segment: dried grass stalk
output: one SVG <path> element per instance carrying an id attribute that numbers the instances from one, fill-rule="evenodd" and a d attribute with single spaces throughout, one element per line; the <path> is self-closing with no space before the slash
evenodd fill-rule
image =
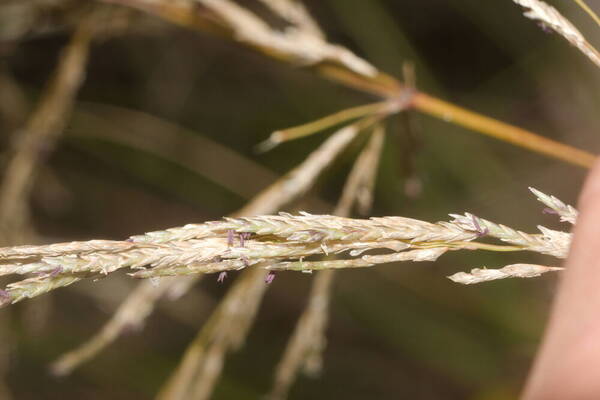
<path id="1" fill-rule="evenodd" d="M 0 86 L 2 89 L 0 92 L 0 125 L 7 131 L 11 131 L 21 125 L 24 121 L 28 106 L 28 102 L 24 92 L 12 75 L 5 63 L 0 63 Z"/>
<path id="2" fill-rule="evenodd" d="M 16 134 L 13 150 L 4 173 L 4 177 L 0 190 L 0 234 L 4 243 L 19 243 L 29 236 L 29 213 L 27 207 L 29 194 L 37 173 L 38 166 L 45 153 L 49 151 L 63 129 L 71 110 L 76 94 L 83 81 L 91 41 L 98 22 L 98 15 L 96 11 L 83 19 L 68 44 L 63 51 L 54 75 L 38 104 L 22 131 Z"/>
<path id="3" fill-rule="evenodd" d="M 596 23 L 596 24 L 600 26 L 600 19 L 596 13 L 582 0 L 574 0 Z"/>
<path id="4" fill-rule="evenodd" d="M 371 115 L 384 114 L 391 114 L 399 111 L 405 106 L 399 104 L 398 101 L 384 101 L 345 109 L 311 122 L 297 126 L 273 132 L 268 139 L 257 146 L 259 151 L 267 151 L 272 149 L 282 143 L 304 137 L 351 120 Z"/>
<path id="5" fill-rule="evenodd" d="M 146 318 L 153 311 L 154 305 L 158 299 L 165 296 L 178 298 L 176 277 L 169 280 L 165 279 L 159 286 L 150 281 L 142 282 L 127 298 L 119 307 L 107 324 L 103 326 L 101 330 L 86 342 L 77 348 L 64 354 L 51 365 L 51 370 L 54 375 L 61 376 L 68 375 L 77 367 L 95 356 L 125 331 L 141 329 Z M 177 280 L 188 285 L 193 280 Z"/>
<path id="6" fill-rule="evenodd" d="M 360 214 L 366 215 L 371 207 L 373 199 L 373 191 L 381 153 L 385 136 L 383 125 L 379 124 L 375 126 L 369 142 L 357 159 L 344 187 L 342 195 L 334 213 L 336 215 L 345 216 L 349 215 L 353 204 L 357 204 Z"/>
<path id="7" fill-rule="evenodd" d="M 320 372 L 322 364 L 322 353 L 326 345 L 325 329 L 327 324 L 331 289 L 334 276 L 334 270 L 326 270 L 318 273 L 314 280 L 307 305 L 298 321 L 293 333 L 286 347 L 285 352 L 276 369 L 273 387 L 268 397 L 272 400 L 285 399 L 290 388 L 295 380 L 300 368 L 308 375 L 314 375 Z"/>
<path id="8" fill-rule="evenodd" d="M 333 162 L 337 157 L 352 141 L 360 132 L 367 129 L 378 121 L 376 117 L 367 117 L 340 129 L 326 140 L 299 165 L 253 199 L 251 207 L 246 207 L 237 213 L 241 215 L 253 215 L 269 213 L 279 209 L 305 193 L 314 183 L 323 170 Z"/>
<path id="9" fill-rule="evenodd" d="M 274 30 L 258 17 L 246 9 L 228 0 L 195 0 L 214 13 L 227 26 L 233 29 L 235 38 L 240 41 L 286 58 L 301 65 L 309 65 L 327 62 L 343 66 L 357 74 L 368 77 L 373 77 L 377 75 L 377 70 L 370 64 L 343 47 L 328 43 L 321 35 L 315 35 L 313 31 L 296 27 L 290 27 L 283 31 Z"/>
<path id="10" fill-rule="evenodd" d="M 273 400 L 286 398 L 290 388 L 297 376 L 298 372 L 302 370 L 309 375 L 315 375 L 320 372 L 322 364 L 322 354 L 326 345 L 326 336 L 325 332 L 328 320 L 328 311 L 335 271 L 331 269 L 319 272 L 313 282 L 307 305 L 299 319 L 286 347 L 284 354 L 276 369 L 274 383 L 269 396 Z M 379 123 L 375 128 L 369 141 L 357 159 L 345 183 L 343 193 L 334 211 L 335 215 L 347 217 L 350 213 L 353 202 L 359 203 L 367 198 L 369 203 L 363 203 L 363 206 L 370 207 L 376 171 L 385 133 Z"/>
<path id="11" fill-rule="evenodd" d="M 216 380 L 220 375 L 226 353 L 241 346 L 253 321 L 263 296 L 266 286 L 264 281 L 266 274 L 264 270 L 256 269 L 249 269 L 235 283 L 226 296 L 219 304 L 216 310 L 187 349 L 179 365 L 167 382 L 161 389 L 157 399 L 162 400 L 184 400 L 191 399 L 200 400 L 209 398 Z"/>

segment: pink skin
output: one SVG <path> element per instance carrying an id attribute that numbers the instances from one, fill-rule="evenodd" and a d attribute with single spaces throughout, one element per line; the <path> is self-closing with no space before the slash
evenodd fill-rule
<path id="1" fill-rule="evenodd" d="M 220 272 L 218 277 L 217 280 L 218 283 L 223 283 L 227 276 L 227 272 L 225 271 L 221 271 L 223 272 Z"/>
<path id="2" fill-rule="evenodd" d="M 566 269 L 562 276 L 552 313 L 544 339 L 530 375 L 522 398 L 526 400 L 583 399 L 600 399 L 600 161 L 596 165 L 588 177 L 579 201 L 579 216 L 570 253 L 566 263 Z"/>

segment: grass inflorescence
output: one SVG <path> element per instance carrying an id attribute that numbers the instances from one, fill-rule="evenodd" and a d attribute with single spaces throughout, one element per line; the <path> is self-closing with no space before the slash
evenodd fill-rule
<path id="1" fill-rule="evenodd" d="M 314 215 L 302 212 L 298 215 L 283 213 L 276 215 L 231 218 L 151 232 L 121 241 L 96 240 L 35 246 L 19 246 L 0 249 L 0 275 L 25 275 L 25 279 L 9 284 L 2 293 L 2 304 L 14 303 L 85 279 L 101 277 L 125 268 L 131 276 L 137 278 L 153 278 L 213 273 L 250 268 L 262 268 L 268 270 L 292 270 L 310 273 L 317 270 L 365 267 L 397 261 L 434 261 L 445 252 L 453 250 L 531 251 L 561 258 L 566 258 L 572 234 L 539 226 L 540 233 L 530 234 L 468 214 L 458 215 L 452 214 L 453 220 L 433 223 L 402 217 L 374 217 L 367 219 L 356 219 L 327 215 Z M 557 269 L 543 266 L 533 267 L 529 264 L 516 264 L 497 273 L 486 272 L 458 273 L 450 278 L 456 282 L 469 283 L 508 277 L 528 277 Z M 577 212 L 573 207 L 566 205 L 556 198 L 531 189 L 538 198 L 564 221 L 575 223 Z M 499 239 L 500 245 L 479 240 L 486 237 Z M 319 259 L 333 254 L 337 255 L 336 259 Z"/>

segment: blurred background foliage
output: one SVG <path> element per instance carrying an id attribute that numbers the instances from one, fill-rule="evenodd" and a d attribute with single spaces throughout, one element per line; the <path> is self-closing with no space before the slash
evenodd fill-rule
<path id="1" fill-rule="evenodd" d="M 301 162 L 327 136 L 327 132 L 285 144 L 265 154 L 257 154 L 254 147 L 274 130 L 310 121 L 341 109 L 374 101 L 370 96 L 337 85 L 298 67 L 280 63 L 230 41 L 204 33 L 191 32 L 142 13 L 123 9 L 123 26 L 93 43 L 85 80 L 64 133 L 55 149 L 49 152 L 31 195 L 32 221 L 43 242 L 100 238 L 117 239 L 152 230 L 218 218 L 242 207 L 249 198 Z M 501 266 L 515 262 L 556 263 L 534 254 L 461 253 L 445 255 L 436 263 L 386 265 L 371 269 L 341 271 L 335 284 L 323 373 L 317 379 L 299 378 L 290 398 L 467 399 L 490 400 L 515 398 L 522 384 L 539 341 L 557 276 L 528 280 L 505 280 L 472 287 L 458 286 L 444 276 L 476 266 Z M 600 82 L 595 67 L 555 35 L 545 33 L 509 0 L 481 1 L 306 0 L 306 4 L 331 41 L 348 47 L 382 70 L 401 79 L 403 62 L 414 62 L 418 88 L 442 98 L 594 153 L 599 149 L 595 126 Z M 94 360 L 62 380 L 48 374 L 47 364 L 97 331 L 137 282 L 115 274 L 105 280 L 79 284 L 12 307 L 2 311 L 3 360 L 9 392 L 17 399 L 151 399 L 178 362 L 182 352 L 228 288 L 209 276 L 179 301 L 163 302 L 142 331 L 126 334 Z M 466 211 L 528 232 L 537 225 L 558 226 L 526 190 L 530 185 L 574 205 L 586 171 L 480 135 L 445 122 L 412 112 L 389 119 L 372 215 L 401 215 L 433 221 L 447 219 L 446 213 Z M 50 0 L 1 0 L 0 17 L 0 140 L 5 149 L 36 103 L 86 2 Z M 312 276 L 290 272 L 279 274 L 269 290 L 244 349 L 230 356 L 213 398 L 260 398 L 270 387 L 273 371 L 306 301 Z M 289 206 L 286 210 L 330 213 L 361 145 L 356 142 L 329 168 L 306 198 Z M 552 2 L 584 32 L 592 32 L 593 24 L 572 2 Z M 596 10 L 600 1 L 589 1 Z"/>

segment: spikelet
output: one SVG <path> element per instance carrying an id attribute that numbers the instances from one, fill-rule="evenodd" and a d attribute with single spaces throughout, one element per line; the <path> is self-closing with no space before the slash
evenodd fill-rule
<path id="1" fill-rule="evenodd" d="M 512 0 L 516 3 L 529 10 L 523 14 L 529 18 L 538 21 L 546 27 L 553 30 L 565 38 L 571 44 L 579 49 L 583 53 L 593 62 L 600 67 L 600 55 L 596 49 L 590 44 L 576 27 L 553 7 L 539 0 Z"/>

